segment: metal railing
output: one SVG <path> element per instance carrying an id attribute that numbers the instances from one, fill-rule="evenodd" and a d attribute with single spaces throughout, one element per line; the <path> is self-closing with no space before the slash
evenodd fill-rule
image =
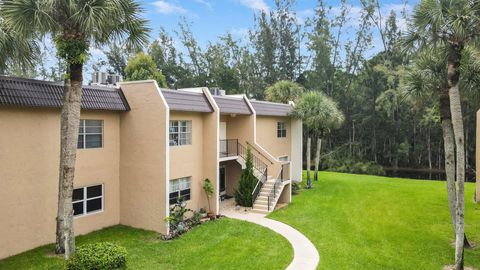
<path id="1" fill-rule="evenodd" d="M 238 139 L 230 139 L 226 140 L 220 140 L 219 149 L 219 154 L 220 158 L 235 156 L 238 156 L 238 148 L 239 146 Z"/>
<path id="2" fill-rule="evenodd" d="M 265 163 L 257 156 L 251 150 L 252 154 L 252 157 L 253 167 L 262 173 L 265 172 L 268 167 L 269 166 Z M 242 144 L 238 143 L 238 155 L 244 159 L 246 161 L 248 149 L 244 146 Z"/>

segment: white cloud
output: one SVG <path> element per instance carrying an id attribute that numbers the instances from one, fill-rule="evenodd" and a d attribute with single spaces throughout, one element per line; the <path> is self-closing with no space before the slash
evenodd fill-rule
<path id="1" fill-rule="evenodd" d="M 193 0 L 196 2 L 205 6 L 209 9 L 212 10 L 213 8 L 213 4 L 210 2 L 206 0 Z"/>
<path id="2" fill-rule="evenodd" d="M 269 7 L 265 2 L 264 0 L 239 0 L 240 3 L 245 6 L 254 10 L 255 11 L 263 11 L 267 12 L 269 11 Z"/>
<path id="3" fill-rule="evenodd" d="M 156 8 L 156 11 L 163 14 L 186 14 L 187 12 L 188 11 L 181 6 L 177 4 L 166 2 L 168 1 L 158 0 L 160 1 L 153 2 L 153 4 Z"/>

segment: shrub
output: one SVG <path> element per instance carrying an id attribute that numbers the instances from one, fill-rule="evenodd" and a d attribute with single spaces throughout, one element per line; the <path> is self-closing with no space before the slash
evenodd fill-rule
<path id="1" fill-rule="evenodd" d="M 252 207 L 252 197 L 253 199 L 252 193 L 257 183 L 258 179 L 255 177 L 253 169 L 253 160 L 252 153 L 249 147 L 247 150 L 247 155 L 245 163 L 246 163 L 246 168 L 242 172 L 240 177 L 239 186 L 237 190 L 235 190 L 235 200 L 238 205 L 246 207 Z"/>
<path id="2" fill-rule="evenodd" d="M 300 187 L 299 183 L 298 183 L 292 181 L 292 195 L 298 195 L 300 192 Z"/>
<path id="3" fill-rule="evenodd" d="M 100 243 L 89 244 L 78 247 L 74 256 L 67 261 L 66 268 L 68 270 L 116 270 L 125 269 L 126 267 L 127 259 L 126 261 L 127 252 L 125 248 L 109 242 L 102 242 Z"/>

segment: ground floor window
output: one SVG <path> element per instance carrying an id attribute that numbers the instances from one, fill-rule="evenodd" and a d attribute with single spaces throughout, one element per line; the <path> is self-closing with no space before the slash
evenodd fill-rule
<path id="1" fill-rule="evenodd" d="M 191 177 L 183 177 L 185 178 L 180 178 L 171 180 L 170 183 L 169 203 L 172 204 L 176 204 L 181 197 L 184 201 L 190 200 L 191 196 Z"/>
<path id="2" fill-rule="evenodd" d="M 104 188 L 103 184 L 99 184 L 101 185 L 96 185 L 74 189 L 73 194 L 72 203 L 73 201 L 74 216 L 80 216 L 103 211 L 104 197 Z"/>
<path id="3" fill-rule="evenodd" d="M 279 159 L 279 161 L 285 162 L 289 161 L 289 157 L 287 156 L 281 156 L 277 158 Z"/>

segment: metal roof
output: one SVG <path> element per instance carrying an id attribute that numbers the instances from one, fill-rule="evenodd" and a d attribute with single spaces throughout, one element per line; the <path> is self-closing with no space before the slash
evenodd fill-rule
<path id="1" fill-rule="evenodd" d="M 179 90 L 170 90 L 162 89 L 162 93 L 170 109 L 170 110 L 177 111 L 202 112 L 212 112 L 214 111 L 210 104 L 208 100 L 203 93 L 198 93 Z"/>
<path id="2" fill-rule="evenodd" d="M 58 108 L 62 106 L 63 100 L 63 83 L 48 82 L 44 81 L 4 76 L 0 76 L 0 106 L 4 105 L 28 107 L 49 107 Z M 82 109 L 102 110 L 127 111 L 130 109 L 128 104 L 120 89 L 95 86 L 83 86 L 83 92 L 81 104 Z"/>
<path id="3" fill-rule="evenodd" d="M 275 103 L 263 101 L 258 101 L 252 100 L 250 101 L 257 115 L 270 116 L 287 116 L 291 113 L 292 107 L 290 104 Z"/>
<path id="4" fill-rule="evenodd" d="M 248 114 L 246 115 L 252 114 L 252 113 L 249 107 L 246 102 L 243 98 L 238 98 L 222 96 L 214 96 L 215 101 L 220 109 L 220 113 L 239 114 Z"/>

